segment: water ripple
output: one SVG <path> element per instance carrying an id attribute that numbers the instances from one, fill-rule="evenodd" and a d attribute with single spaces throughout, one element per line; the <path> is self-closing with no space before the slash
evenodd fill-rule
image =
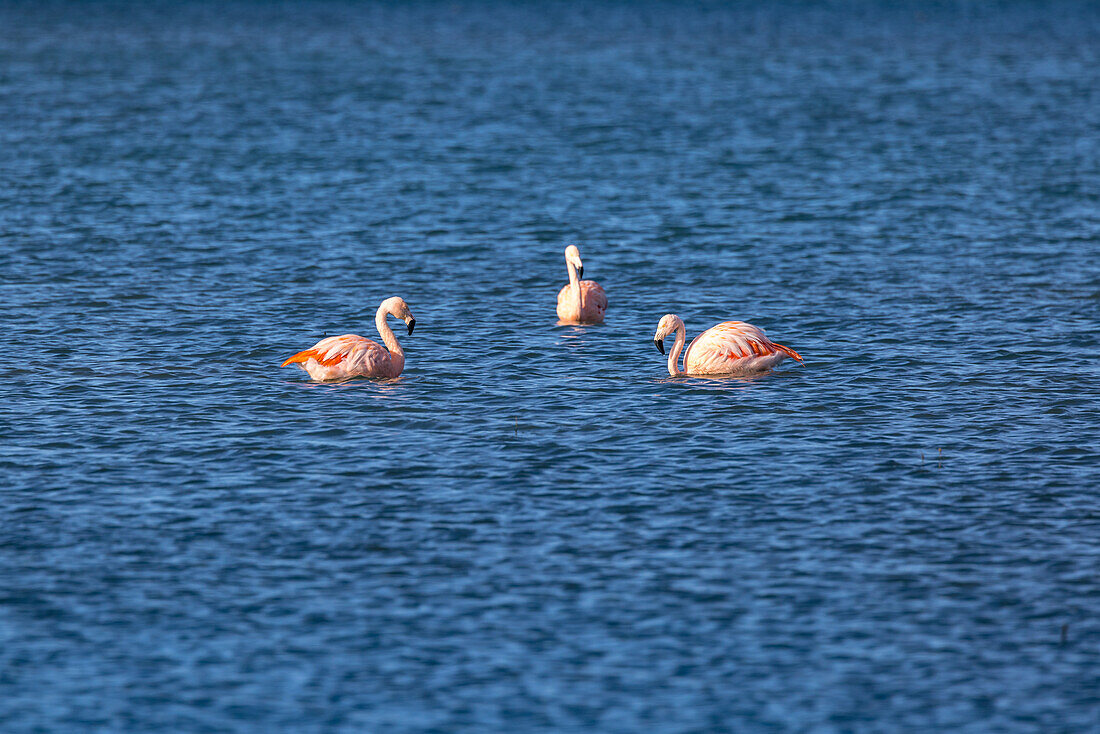
<path id="1" fill-rule="evenodd" d="M 1097 530 L 1100 244 L 1100 15 L 1091 4 L 783 7 L 377 3 L 105 5 L 93 13 L 64 1 L 0 6 L 0 347 L 8 358 L 0 416 L 0 726 L 4 731 L 85 730 L 616 731 L 1097 730 Z M 691 336 L 724 319 L 750 320 L 807 357 L 762 376 L 671 379 L 650 341 L 660 315 L 683 316 Z M 280 362 L 329 333 L 371 333 L 378 302 L 401 294 L 418 316 L 400 379 L 319 385 Z M 604 326 L 557 326 L 553 312 L 566 244 L 576 242 L 611 302 Z"/>

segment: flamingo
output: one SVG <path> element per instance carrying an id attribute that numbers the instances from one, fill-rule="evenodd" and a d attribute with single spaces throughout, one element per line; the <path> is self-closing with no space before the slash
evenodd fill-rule
<path id="1" fill-rule="evenodd" d="M 684 357 L 684 371 L 680 370 L 678 365 L 680 352 L 686 340 L 686 328 L 682 319 L 673 314 L 667 314 L 661 318 L 654 339 L 654 344 L 661 353 L 665 353 L 663 340 L 674 331 L 676 335 L 675 343 L 668 357 L 668 369 L 671 376 L 745 373 L 769 369 L 777 365 L 788 356 L 802 363 L 804 359 L 794 350 L 769 340 L 762 329 L 747 323 L 736 321 L 723 322 L 699 334 L 688 347 Z"/>
<path id="2" fill-rule="evenodd" d="M 573 324 L 598 323 L 602 322 L 607 308 L 607 299 L 603 288 L 593 280 L 580 280 L 583 276 L 583 267 L 578 248 L 571 244 L 565 250 L 565 256 L 569 278 L 569 284 L 562 287 L 558 294 L 557 307 L 557 315 L 562 323 Z"/>
<path id="3" fill-rule="evenodd" d="M 386 322 L 387 315 L 397 316 L 406 323 L 409 336 L 413 333 L 415 321 L 405 301 L 399 297 L 391 297 L 382 302 L 376 314 L 375 322 L 378 331 L 389 352 L 375 341 L 353 334 L 347 334 L 323 339 L 309 349 L 298 353 L 285 360 L 281 365 L 298 364 L 315 380 L 322 381 L 340 380 L 355 377 L 395 378 L 403 371 L 405 355 L 393 332 Z"/>

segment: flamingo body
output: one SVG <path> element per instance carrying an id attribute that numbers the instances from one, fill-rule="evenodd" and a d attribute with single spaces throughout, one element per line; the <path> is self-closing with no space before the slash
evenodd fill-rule
<path id="1" fill-rule="evenodd" d="M 594 281 L 590 280 L 577 281 L 576 287 L 580 292 L 580 299 L 575 296 L 573 284 L 564 285 L 559 292 L 557 302 L 557 315 L 562 322 L 571 323 L 599 323 L 603 321 L 607 308 L 607 297 L 602 287 Z"/>
<path id="2" fill-rule="evenodd" d="M 747 323 L 727 320 L 699 334 L 689 345 L 684 355 L 684 371 L 688 374 L 728 374 L 759 371 L 772 368 L 789 356 L 802 362 L 800 355 L 788 348 L 770 341 L 762 329 Z"/>
<path id="3" fill-rule="evenodd" d="M 376 326 L 388 350 L 374 341 L 355 334 L 348 334 L 324 338 L 310 348 L 293 355 L 283 362 L 283 366 L 297 364 L 315 380 L 322 381 L 342 380 L 354 377 L 395 378 L 401 374 L 405 363 L 405 354 L 386 321 L 387 315 L 393 315 L 403 319 L 408 327 L 408 333 L 412 335 L 415 320 L 403 299 L 395 297 L 386 300 L 380 306 L 376 315 Z"/>
<path id="4" fill-rule="evenodd" d="M 587 324 L 603 322 L 608 303 L 605 292 L 599 284 L 591 280 L 580 280 L 583 276 L 583 266 L 578 249 L 574 244 L 565 248 L 565 254 L 569 283 L 561 288 L 558 295 L 556 312 L 561 323 L 570 324 Z"/>
<path id="5" fill-rule="evenodd" d="M 672 333 L 676 334 L 675 344 L 668 357 L 668 369 L 671 376 L 696 375 L 742 374 L 772 369 L 789 356 L 802 363 L 802 357 L 791 348 L 769 341 L 762 329 L 747 323 L 736 321 L 723 322 L 699 334 L 688 346 L 684 356 L 684 370 L 679 369 L 679 356 L 686 339 L 686 329 L 681 319 L 673 314 L 669 314 L 662 318 L 654 338 L 654 344 L 664 354 L 663 339 Z"/>
<path id="6" fill-rule="evenodd" d="M 353 334 L 324 338 L 309 349 L 298 353 L 287 359 L 282 365 L 299 364 L 314 380 L 323 381 L 340 380 L 360 376 L 387 378 L 397 377 L 402 370 L 404 359 L 396 363 L 391 354 L 375 341 Z"/>

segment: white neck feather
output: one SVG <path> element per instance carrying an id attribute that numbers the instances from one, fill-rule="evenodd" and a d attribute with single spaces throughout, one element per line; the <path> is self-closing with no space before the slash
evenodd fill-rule
<path id="1" fill-rule="evenodd" d="M 571 289 L 576 305 L 579 314 L 582 308 L 582 303 L 581 290 L 579 284 L 579 279 L 574 265 L 571 261 L 567 259 L 567 267 Z"/>
<path id="2" fill-rule="evenodd" d="M 396 366 L 399 362 L 403 366 L 404 358 L 404 353 L 394 333 L 387 323 L 386 319 L 387 315 L 400 316 L 394 311 L 390 310 L 384 302 L 379 308 L 376 314 L 376 327 Z"/>
<path id="3" fill-rule="evenodd" d="M 683 321 L 677 317 L 675 324 L 675 332 L 676 336 L 674 345 L 669 353 L 667 363 L 669 372 L 671 376 L 680 376 L 686 373 L 679 368 L 679 357 L 686 341 L 686 327 Z"/>

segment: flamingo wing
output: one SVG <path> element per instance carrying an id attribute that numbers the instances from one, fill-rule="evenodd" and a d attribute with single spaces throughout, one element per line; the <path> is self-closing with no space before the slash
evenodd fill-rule
<path id="1" fill-rule="evenodd" d="M 608 301 L 604 290 L 597 282 L 590 280 L 579 281 L 582 297 L 582 304 L 585 309 L 594 308 L 602 315 L 607 309 Z"/>
<path id="2" fill-rule="evenodd" d="M 370 341 L 356 335 L 349 335 L 334 336 L 323 339 L 310 348 L 295 354 L 285 360 L 281 366 L 293 364 L 303 364 L 312 359 L 324 366 L 332 366 L 338 364 L 348 357 L 349 351 L 363 342 Z"/>
<path id="3" fill-rule="evenodd" d="M 731 321 L 721 323 L 698 335 L 690 344 L 685 355 L 685 370 L 690 373 L 705 374 L 717 374 L 764 369 L 770 368 L 789 356 L 801 362 L 802 358 L 793 350 L 769 340 L 762 329 L 743 322 Z"/>
<path id="4" fill-rule="evenodd" d="M 557 302 L 560 307 L 567 303 L 566 299 L 570 296 L 571 292 L 571 287 L 569 283 L 568 283 L 559 290 L 557 298 Z"/>

